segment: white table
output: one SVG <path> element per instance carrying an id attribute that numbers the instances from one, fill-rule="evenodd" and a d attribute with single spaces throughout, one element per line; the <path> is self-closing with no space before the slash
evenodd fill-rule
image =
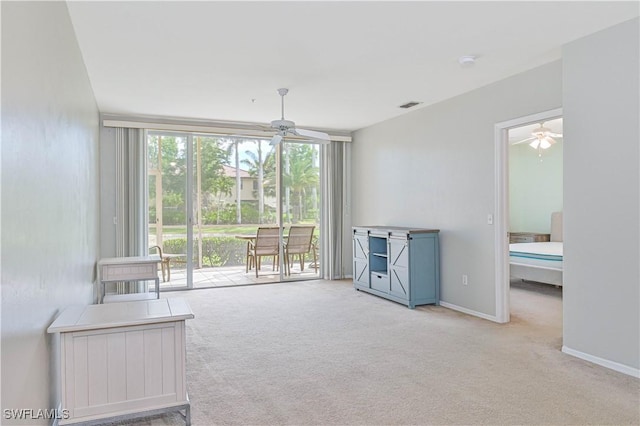
<path id="1" fill-rule="evenodd" d="M 105 258 L 98 261 L 98 269 L 100 288 L 100 293 L 98 299 L 98 303 L 102 303 L 126 301 L 146 300 L 159 298 L 159 287 L 158 266 L 162 259 L 157 255 L 152 255 L 148 256 L 123 257 L 109 258 Z M 145 280 L 155 280 L 155 293 L 140 293 L 111 295 L 105 296 L 105 291 L 106 283 L 115 282 L 142 281 Z"/>
<path id="2" fill-rule="evenodd" d="M 185 320 L 195 318 L 184 298 L 165 299 L 69 307 L 60 314 L 48 329 L 48 333 L 60 333 L 60 383 L 61 409 L 68 410 L 69 418 L 58 421 L 60 425 L 77 423 L 94 424 L 138 418 L 178 410 L 184 417 L 186 424 L 190 426 L 190 405 L 187 393 L 185 360 L 186 352 Z"/>

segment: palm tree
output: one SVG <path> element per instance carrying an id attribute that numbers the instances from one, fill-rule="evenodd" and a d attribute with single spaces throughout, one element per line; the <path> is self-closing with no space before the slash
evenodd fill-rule
<path id="1" fill-rule="evenodd" d="M 257 152 L 247 150 L 245 153 L 249 159 L 243 159 L 241 162 L 249 167 L 249 174 L 257 178 L 258 186 L 257 184 L 258 198 L 258 222 L 263 224 L 264 216 L 264 163 L 267 159 L 263 160 L 262 147 L 263 140 L 256 140 L 257 148 Z"/>
<path id="2" fill-rule="evenodd" d="M 307 191 L 317 187 L 318 183 L 319 169 L 314 163 L 314 155 L 315 147 L 307 144 L 290 144 L 285 161 L 288 160 L 288 168 L 283 175 L 283 185 L 291 190 L 295 202 L 294 209 L 294 222 L 299 221 L 305 217 L 306 213 L 306 199 Z"/>
<path id="3" fill-rule="evenodd" d="M 235 162 L 236 184 L 236 213 L 237 223 L 240 224 L 242 223 L 241 207 L 241 184 L 240 167 L 239 153 L 238 146 L 241 140 L 237 138 L 231 138 L 227 140 L 228 145 L 227 150 L 228 155 L 230 156 L 232 151 L 234 152 Z"/>

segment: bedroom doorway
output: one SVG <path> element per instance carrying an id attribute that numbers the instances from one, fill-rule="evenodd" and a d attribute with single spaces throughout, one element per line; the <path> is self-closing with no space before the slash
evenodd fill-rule
<path id="1" fill-rule="evenodd" d="M 510 295 L 511 282 L 510 278 L 509 247 L 510 239 L 545 239 L 549 233 L 550 214 L 545 213 L 550 207 L 553 211 L 562 210 L 562 183 L 553 184 L 557 170 L 549 175 L 548 170 L 559 165 L 560 178 L 562 174 L 562 156 L 557 156 L 557 151 L 551 156 L 551 147 L 561 141 L 557 135 L 555 139 L 545 139 L 540 127 L 544 127 L 556 135 L 561 134 L 562 109 L 556 109 L 495 124 L 496 183 L 495 235 L 496 307 L 496 321 L 502 323 L 509 322 L 511 306 Z M 522 168 L 519 172 L 510 169 L 511 163 Z M 542 200 L 536 205 L 536 198 Z M 552 124 L 555 131 L 549 129 Z M 511 146 L 517 147 L 512 151 Z"/>

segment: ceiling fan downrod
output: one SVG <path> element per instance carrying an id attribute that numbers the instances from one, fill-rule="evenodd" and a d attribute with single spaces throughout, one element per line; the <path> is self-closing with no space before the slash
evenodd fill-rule
<path id="1" fill-rule="evenodd" d="M 281 88 L 277 90 L 279 91 L 278 92 L 281 97 L 281 120 L 285 121 L 284 120 L 284 96 L 288 93 L 288 89 L 286 88 Z"/>

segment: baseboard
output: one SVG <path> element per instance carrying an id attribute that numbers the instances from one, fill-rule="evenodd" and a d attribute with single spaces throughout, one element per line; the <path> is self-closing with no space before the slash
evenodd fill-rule
<path id="1" fill-rule="evenodd" d="M 629 366 L 605 359 L 595 356 L 563 346 L 562 348 L 562 352 L 593 363 L 631 376 L 636 378 L 640 378 L 640 369 L 634 368 Z"/>
<path id="2" fill-rule="evenodd" d="M 474 316 L 494 322 L 500 323 L 496 316 L 492 316 L 484 313 L 479 312 L 442 301 L 440 301 L 439 305 L 453 310 L 454 310 L 470 315 Z"/>

